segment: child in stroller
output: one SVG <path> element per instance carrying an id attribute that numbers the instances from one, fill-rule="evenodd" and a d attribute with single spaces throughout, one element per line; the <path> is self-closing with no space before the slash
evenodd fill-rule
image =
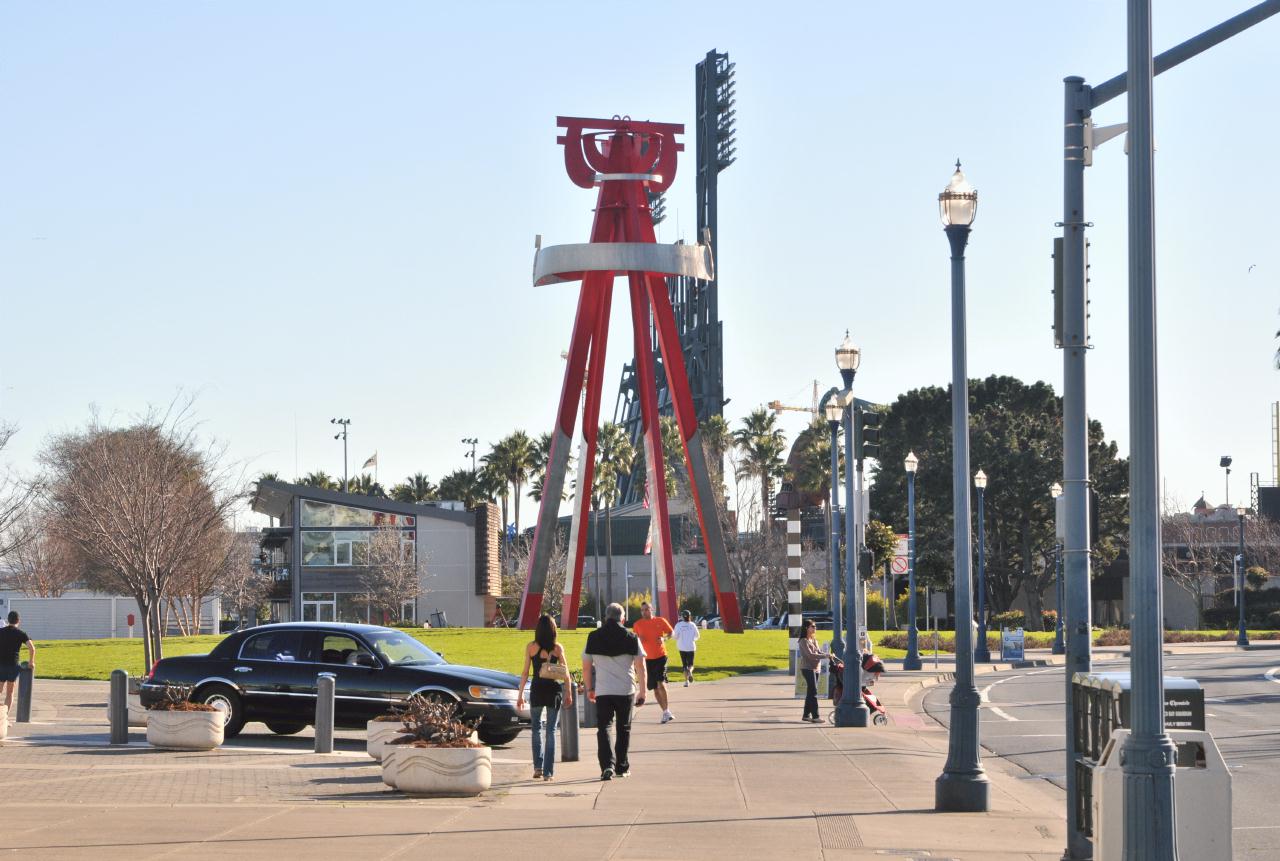
<path id="1" fill-rule="evenodd" d="M 888 724 L 887 711 L 877 696 L 870 691 L 870 687 L 886 669 L 882 661 L 869 650 L 863 653 L 861 664 L 864 673 L 862 691 L 863 700 L 867 707 L 876 726 L 884 726 Z M 832 701 L 839 703 L 843 694 L 843 677 L 844 663 L 833 654 L 830 659 L 832 676 L 834 681 L 832 692 Z M 833 709 L 829 719 L 834 722 L 835 713 Z"/>

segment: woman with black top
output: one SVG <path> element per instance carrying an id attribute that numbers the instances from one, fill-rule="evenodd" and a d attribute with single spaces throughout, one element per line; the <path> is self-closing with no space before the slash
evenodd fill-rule
<path id="1" fill-rule="evenodd" d="M 561 705 L 572 706 L 572 682 L 564 684 L 553 678 L 542 678 L 543 664 L 559 664 L 568 667 L 562 646 L 557 642 L 557 628 L 551 616 L 542 613 L 536 626 L 534 641 L 526 645 L 516 709 L 523 709 L 525 684 L 531 678 L 529 706 L 531 710 L 531 730 L 534 772 L 533 779 L 552 780 L 555 766 L 555 736 Z"/>

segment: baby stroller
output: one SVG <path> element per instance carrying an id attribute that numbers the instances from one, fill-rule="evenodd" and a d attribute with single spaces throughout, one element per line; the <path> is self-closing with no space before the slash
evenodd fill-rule
<path id="1" fill-rule="evenodd" d="M 863 654 L 862 665 L 864 676 L 864 684 L 862 688 L 862 697 L 871 715 L 873 724 L 877 726 L 885 726 L 889 723 L 887 711 L 877 696 L 871 692 L 870 688 L 885 670 L 883 662 L 869 651 Z M 843 678 L 844 662 L 833 655 L 830 659 L 830 666 L 833 680 L 832 695 L 833 702 L 839 702 L 843 694 Z M 834 723 L 835 714 L 833 709 L 828 719 Z"/>

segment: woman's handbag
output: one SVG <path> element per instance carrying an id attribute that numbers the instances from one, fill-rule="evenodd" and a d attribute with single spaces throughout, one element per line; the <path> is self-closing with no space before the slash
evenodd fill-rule
<path id="1" fill-rule="evenodd" d="M 569 681 L 569 673 L 567 668 L 564 664 L 547 661 L 541 664 L 538 675 L 540 679 L 555 681 L 562 684 Z"/>

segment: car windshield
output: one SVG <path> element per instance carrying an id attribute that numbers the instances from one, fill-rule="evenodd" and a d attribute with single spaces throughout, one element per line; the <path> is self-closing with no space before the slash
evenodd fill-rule
<path id="1" fill-rule="evenodd" d="M 443 658 L 419 641 L 402 632 L 388 632 L 369 635 L 367 638 L 374 651 L 386 662 L 393 665 L 416 664 L 441 664 L 446 663 Z"/>

